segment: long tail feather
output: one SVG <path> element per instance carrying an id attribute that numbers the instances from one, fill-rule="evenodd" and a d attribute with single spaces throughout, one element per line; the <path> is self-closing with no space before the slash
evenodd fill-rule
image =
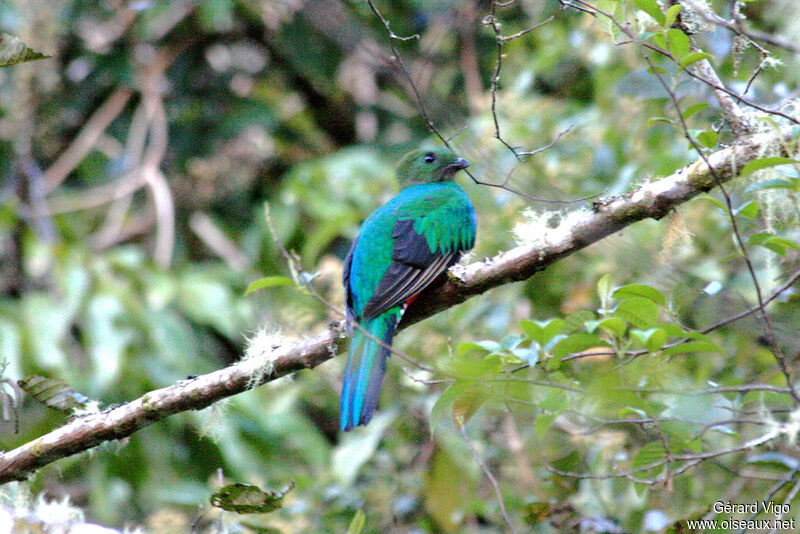
<path id="1" fill-rule="evenodd" d="M 368 337 L 360 330 L 356 330 L 352 339 L 342 389 L 340 411 L 340 426 L 343 431 L 348 431 L 357 426 L 367 424 L 371 419 L 377 403 L 386 368 L 386 360 L 390 354 L 389 350 Z M 398 313 L 389 311 L 362 324 L 363 328 L 372 336 L 387 345 L 391 344 L 398 320 Z"/>

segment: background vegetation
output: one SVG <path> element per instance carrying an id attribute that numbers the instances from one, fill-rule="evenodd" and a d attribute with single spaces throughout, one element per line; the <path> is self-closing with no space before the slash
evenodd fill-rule
<path id="1" fill-rule="evenodd" d="M 471 163 L 475 178 L 509 186 L 498 189 L 462 180 L 478 211 L 479 235 L 472 261 L 539 238 L 573 210 L 588 209 L 592 200 L 566 205 L 531 201 L 522 194 L 557 200 L 621 194 L 699 159 L 697 148 L 710 153 L 743 137 L 708 85 L 685 74 L 703 61 L 689 56 L 688 31 L 727 87 L 764 109 L 741 106 L 749 132 L 771 132 L 797 121 L 799 23 L 793 0 L 711 1 L 710 10 L 748 30 L 750 38 L 714 22 L 703 2 L 686 2 L 676 29 L 654 1 L 598 0 L 594 3 L 521 0 L 508 5 L 462 0 L 384 2 L 376 5 L 398 38 L 394 40 L 368 2 L 189 0 L 159 2 L 17 0 L 0 4 L 0 28 L 53 57 L 0 69 L 0 357 L 4 362 L 5 419 L 0 425 L 0 446 L 10 450 L 64 423 L 68 417 L 25 394 L 16 408 L 14 381 L 33 374 L 61 380 L 106 407 L 237 361 L 255 331 L 293 340 L 317 332 L 338 316 L 296 286 L 275 287 L 244 296 L 246 286 L 265 275 L 286 275 L 287 265 L 268 232 L 262 205 L 269 202 L 279 241 L 298 254 L 322 296 L 341 307 L 341 262 L 364 217 L 394 194 L 393 163 L 407 149 L 439 141 L 426 127 L 426 116 Z M 797 405 L 786 379 L 797 374 L 799 313 L 796 293 L 800 173 L 790 164 L 736 178 L 722 194 L 688 202 L 661 221 L 643 221 L 553 265 L 525 282 L 497 288 L 400 333 L 395 346 L 425 367 L 392 358 L 378 415 L 367 428 L 347 435 L 338 432 L 338 396 L 344 358 L 249 391 L 205 411 L 178 414 L 130 437 L 57 462 L 4 489 L 5 502 L 44 492 L 52 499 L 68 498 L 93 522 L 165 532 L 342 532 L 364 520 L 364 532 L 655 531 L 686 527 L 686 518 L 729 516 L 712 511 L 714 501 L 786 501 L 797 518 L 800 481 Z M 224 483 L 243 482 L 278 490 L 294 482 L 277 512 L 239 515 L 213 508 L 208 497 Z M 532 157 L 518 157 L 497 136 L 521 152 L 556 144 Z M 769 297 L 770 328 L 756 308 Z M 753 306 L 756 312 L 729 324 L 718 324 Z M 515 38 L 501 40 L 551 18 L 551 22 Z M 680 102 L 685 132 L 671 98 Z"/>

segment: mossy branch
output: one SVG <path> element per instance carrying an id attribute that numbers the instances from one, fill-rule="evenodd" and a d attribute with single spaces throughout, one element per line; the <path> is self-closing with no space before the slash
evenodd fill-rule
<path id="1" fill-rule="evenodd" d="M 205 408 L 217 401 L 302 369 L 313 368 L 337 355 L 344 328 L 339 321 L 324 332 L 297 342 L 273 346 L 268 336 L 257 336 L 248 350 L 249 357 L 228 367 L 150 392 L 128 403 L 100 412 L 78 416 L 60 428 L 0 455 L 0 483 L 24 479 L 37 469 L 57 460 L 88 450 L 104 442 L 126 438 L 142 428 L 176 413 Z M 545 231 L 533 241 L 501 253 L 487 260 L 453 268 L 444 284 L 427 289 L 405 313 L 401 329 L 495 287 L 526 279 L 549 265 L 638 221 L 649 218 L 660 219 L 682 203 L 715 187 L 717 182 L 704 161 L 699 160 L 667 177 L 642 185 L 637 191 L 593 202 L 592 208 L 575 213 L 556 229 Z M 737 176 L 745 164 L 775 150 L 788 157 L 783 148 L 799 135 L 800 131 L 787 129 L 779 135 L 764 133 L 743 138 L 735 144 L 707 155 L 707 159 L 722 182 Z"/>

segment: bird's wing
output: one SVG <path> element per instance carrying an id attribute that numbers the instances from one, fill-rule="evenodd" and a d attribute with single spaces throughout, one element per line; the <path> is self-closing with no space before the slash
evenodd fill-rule
<path id="1" fill-rule="evenodd" d="M 353 297 L 350 285 L 351 268 L 353 256 L 358 240 L 356 238 L 344 261 L 343 272 L 343 287 L 345 288 L 346 304 L 346 315 L 348 322 L 352 321 L 355 316 L 353 301 Z"/>
<path id="2" fill-rule="evenodd" d="M 405 303 L 437 278 L 459 259 L 462 252 L 471 248 L 474 241 L 474 215 L 468 205 L 469 210 L 464 210 L 465 217 L 456 217 L 449 220 L 441 219 L 442 212 L 435 211 L 423 217 L 403 219 L 397 221 L 392 232 L 392 236 L 394 244 L 391 264 L 377 286 L 373 295 L 367 302 L 362 313 L 365 320 L 372 318 L 395 306 Z M 467 230 L 461 231 L 460 227 L 465 225 Z"/>

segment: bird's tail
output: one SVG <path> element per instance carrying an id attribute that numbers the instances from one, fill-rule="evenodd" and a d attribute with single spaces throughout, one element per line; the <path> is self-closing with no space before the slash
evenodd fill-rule
<path id="1" fill-rule="evenodd" d="M 367 424 L 371 419 L 378 400 L 381 386 L 386 370 L 386 359 L 390 354 L 390 350 L 364 334 L 361 329 L 356 329 L 352 338 L 342 387 L 340 411 L 340 426 L 343 431 L 348 431 L 357 426 Z M 374 338 L 390 346 L 399 319 L 400 311 L 394 313 L 388 311 L 360 325 Z"/>

